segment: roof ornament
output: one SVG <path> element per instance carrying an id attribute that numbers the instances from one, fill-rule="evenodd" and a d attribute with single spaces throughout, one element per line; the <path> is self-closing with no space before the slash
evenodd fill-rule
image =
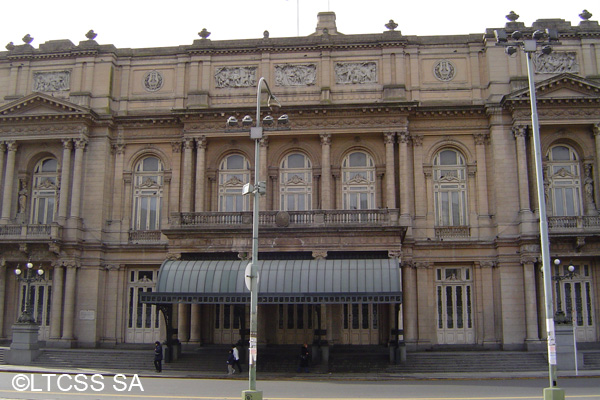
<path id="1" fill-rule="evenodd" d="M 85 35 L 88 40 L 94 40 L 97 36 L 97 34 L 93 31 L 95 30 L 89 30 Z"/>
<path id="2" fill-rule="evenodd" d="M 208 29 L 204 28 L 197 34 L 204 40 L 205 40 L 210 36 L 211 32 L 210 32 L 206 30 Z"/>
<path id="3" fill-rule="evenodd" d="M 15 49 L 15 46 L 13 42 L 12 41 L 8 43 L 5 48 L 9 51 L 11 51 Z"/>
<path id="4" fill-rule="evenodd" d="M 29 35 L 31 34 L 26 34 L 22 39 L 23 42 L 29 45 L 34 39 L 34 38 Z"/>
<path id="5" fill-rule="evenodd" d="M 394 31 L 398 26 L 398 24 L 394 22 L 393 18 L 392 20 L 391 18 L 387 24 L 385 24 L 385 27 L 391 31 Z"/>
<path id="6" fill-rule="evenodd" d="M 263 33 L 263 39 L 268 39 L 270 34 L 268 30 L 265 30 Z"/>
<path id="7" fill-rule="evenodd" d="M 518 20 L 520 16 L 513 11 L 509 11 L 511 12 L 509 14 L 505 16 L 507 20 L 511 21 L 509 22 L 514 22 Z"/>
<path id="8" fill-rule="evenodd" d="M 589 11 L 584 9 L 579 15 L 579 17 L 583 20 L 588 21 L 592 16 L 592 15 Z"/>

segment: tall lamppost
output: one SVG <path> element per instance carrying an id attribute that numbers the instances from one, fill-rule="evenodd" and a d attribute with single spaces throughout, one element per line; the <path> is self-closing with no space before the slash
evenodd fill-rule
<path id="1" fill-rule="evenodd" d="M 25 283 L 25 296 L 23 309 L 17 320 L 18 323 L 25 323 L 36 324 L 36 322 L 33 313 L 31 301 L 31 284 L 43 280 L 44 270 L 41 268 L 34 272 L 33 269 L 33 263 L 27 261 L 26 266 L 25 273 L 23 276 L 23 272 L 18 265 L 14 272 L 17 279 L 20 283 Z"/>
<path id="2" fill-rule="evenodd" d="M 34 317 L 31 295 L 31 284 L 43 280 L 44 270 L 40 268 L 34 271 L 32 262 L 27 262 L 26 267 L 24 271 L 17 267 L 14 272 L 19 283 L 25 283 L 25 291 L 23 308 L 21 313 L 18 318 L 17 323 L 12 326 L 12 340 L 8 359 L 11 364 L 30 364 L 39 354 L 39 345 L 38 340 L 39 326 Z"/>
<path id="3" fill-rule="evenodd" d="M 255 127 L 251 126 L 253 122 L 249 115 L 244 116 L 242 120 L 243 130 L 250 128 L 250 138 L 255 140 L 255 168 L 254 185 L 249 183 L 244 185 L 243 194 L 248 195 L 253 194 L 252 245 L 252 258 L 245 271 L 245 277 L 246 285 L 251 293 L 250 316 L 249 359 L 249 390 L 242 391 L 242 400 L 262 400 L 262 391 L 256 391 L 257 332 L 258 282 L 258 250 L 259 204 L 260 196 L 266 194 L 266 181 L 260 181 L 260 141 L 263 136 L 264 125 L 267 129 L 274 124 L 274 118 L 270 115 L 265 116 L 261 123 L 260 117 L 261 97 L 263 85 L 268 94 L 267 107 L 278 109 L 281 105 L 271 91 L 264 77 L 260 77 L 257 87 L 257 98 Z M 227 119 L 227 127 L 232 128 L 239 126 L 236 118 L 232 116 Z M 288 116 L 284 114 L 277 119 L 278 126 L 285 126 L 288 122 Z"/>
<path id="4" fill-rule="evenodd" d="M 534 73 L 532 57 L 540 47 L 543 54 L 547 55 L 552 52 L 551 43 L 558 43 L 558 32 L 552 28 L 545 31 L 535 30 L 532 35 L 527 37 L 519 31 L 515 31 L 510 34 L 511 41 L 509 43 L 507 31 L 503 30 L 495 30 L 497 45 L 505 46 L 505 51 L 510 57 L 521 48 L 526 56 L 529 89 L 531 108 L 536 180 L 536 184 L 540 223 L 540 233 L 543 277 L 545 298 L 545 314 L 547 334 L 547 343 L 550 387 L 544 389 L 544 400 L 564 400 L 565 396 L 564 390 L 557 387 L 557 357 L 552 288 L 552 278 L 548 229 L 544 189 L 541 148 L 539 126 L 535 89 Z"/>

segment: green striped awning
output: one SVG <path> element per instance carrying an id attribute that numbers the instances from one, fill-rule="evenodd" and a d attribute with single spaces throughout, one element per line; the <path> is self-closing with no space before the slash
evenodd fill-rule
<path id="1" fill-rule="evenodd" d="M 397 259 L 353 259 L 349 260 L 258 260 L 259 281 L 258 298 L 259 303 L 312 303 L 316 304 L 361 302 L 376 303 L 401 303 L 401 273 Z M 160 268 L 157 285 L 155 292 L 147 292 L 142 295 L 142 302 L 155 304 L 174 303 L 208 304 L 231 303 L 246 303 L 250 301 L 250 293 L 245 284 L 245 269 L 250 261 L 165 261 Z"/>

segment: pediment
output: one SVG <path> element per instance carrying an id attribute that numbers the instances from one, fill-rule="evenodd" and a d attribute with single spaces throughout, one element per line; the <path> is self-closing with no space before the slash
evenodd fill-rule
<path id="1" fill-rule="evenodd" d="M 538 101 L 567 100 L 577 100 L 598 99 L 600 96 L 600 84 L 580 77 L 572 74 L 564 73 L 536 83 L 536 95 Z M 511 93 L 504 98 L 504 102 L 529 101 L 529 88 L 527 87 Z"/>
<path id="2" fill-rule="evenodd" d="M 32 93 L 32 94 L 0 107 L 0 119 L 24 119 L 42 117 L 46 116 L 51 117 L 62 116 L 69 117 L 95 117 L 95 113 L 89 109 L 80 106 L 65 100 L 56 98 L 42 93 Z"/>

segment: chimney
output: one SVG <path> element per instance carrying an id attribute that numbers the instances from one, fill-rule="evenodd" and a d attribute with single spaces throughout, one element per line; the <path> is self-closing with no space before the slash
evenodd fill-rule
<path id="1" fill-rule="evenodd" d="M 318 21 L 317 25 L 316 32 L 309 36 L 320 36 L 326 33 L 330 35 L 335 35 L 342 34 L 337 31 L 336 22 L 336 16 L 334 12 L 318 12 Z"/>

